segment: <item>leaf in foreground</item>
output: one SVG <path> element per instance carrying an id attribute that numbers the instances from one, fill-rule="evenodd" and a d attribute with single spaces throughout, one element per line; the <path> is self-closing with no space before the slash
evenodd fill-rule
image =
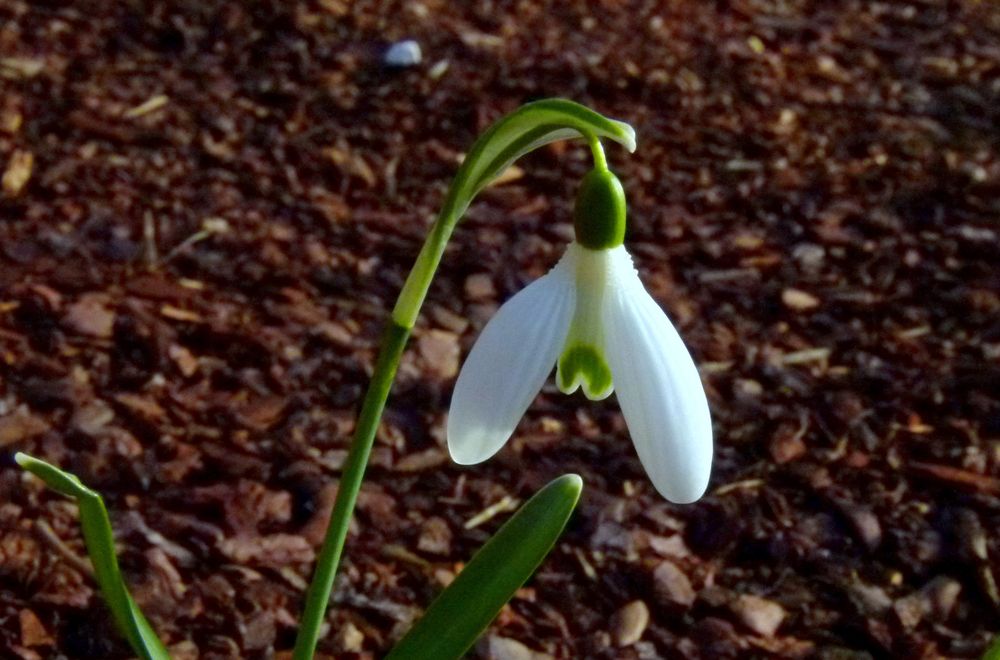
<path id="1" fill-rule="evenodd" d="M 97 581 L 116 622 L 135 653 L 145 660 L 170 660 L 169 653 L 130 595 L 122 577 L 115 554 L 113 534 L 108 514 L 102 499 L 98 493 L 88 488 L 74 475 L 24 453 L 17 453 L 15 459 L 20 466 L 42 480 L 51 488 L 62 494 L 76 499 L 79 507 L 81 526 L 87 549 L 93 565 Z"/>
<path id="2" fill-rule="evenodd" d="M 582 479 L 578 475 L 570 474 L 555 479 L 524 504 L 476 554 L 455 579 L 432 603 L 424 615 L 391 652 L 386 660 L 435 659 L 460 658 L 495 617 L 503 606 L 533 573 L 558 539 L 578 501 L 582 487 Z"/>

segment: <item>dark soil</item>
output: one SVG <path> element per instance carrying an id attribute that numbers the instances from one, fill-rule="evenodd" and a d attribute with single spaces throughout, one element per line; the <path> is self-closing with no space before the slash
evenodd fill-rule
<path id="1" fill-rule="evenodd" d="M 137 598 L 178 658 L 263 658 L 287 652 L 381 328 L 463 152 L 492 121 L 526 101 L 555 95 L 572 98 L 637 127 L 639 150 L 608 149 L 631 200 L 628 245 L 650 289 L 674 319 L 701 367 L 716 426 L 716 462 L 709 494 L 694 506 L 671 506 L 656 495 L 636 459 L 614 399 L 598 405 L 545 388 L 507 449 L 483 466 L 460 469 L 448 461 L 442 432 L 456 367 L 497 305 L 554 263 L 569 238 L 571 198 L 590 157 L 579 144 L 560 143 L 528 157 L 473 205 L 443 263 L 393 391 L 360 502 L 323 649 L 336 657 L 379 657 L 517 504 L 559 473 L 579 472 L 587 485 L 578 513 L 547 562 L 500 616 L 476 653 L 494 658 L 975 657 L 1000 627 L 1000 248 L 1000 10 L 992 0 L 884 2 L 755 1 L 424 3 L 0 0 L 0 448 L 0 656 L 15 658 L 127 658 L 89 575 L 74 506 L 13 467 L 12 452 L 23 449 L 71 470 L 105 495 L 121 542 L 121 560 Z M 394 71 L 380 64 L 387 45 L 410 36 L 424 48 L 421 65 Z"/>

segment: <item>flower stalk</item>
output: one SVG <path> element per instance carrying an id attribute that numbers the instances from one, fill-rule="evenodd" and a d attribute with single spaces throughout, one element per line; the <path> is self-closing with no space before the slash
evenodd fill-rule
<path id="1" fill-rule="evenodd" d="M 305 608 L 292 660 L 310 660 L 315 652 L 350 522 L 379 423 L 402 353 L 453 230 L 475 196 L 519 157 L 541 146 L 560 139 L 582 137 L 588 140 L 598 167 L 607 167 L 600 141 L 601 136 L 619 142 L 632 151 L 635 147 L 635 132 L 627 124 L 609 119 L 578 104 L 560 99 L 550 99 L 525 105 L 496 123 L 478 139 L 461 166 L 394 307 L 390 324 L 383 338 L 371 383 L 362 406 L 351 447 L 342 474 L 327 533 L 318 557 L 314 577 L 307 594 Z"/>
<path id="2" fill-rule="evenodd" d="M 608 168 L 598 139 L 590 140 L 596 167 L 582 179 L 574 211 L 575 238 L 554 269 L 507 301 L 488 322 L 460 371 L 453 393 L 447 431 L 449 451 L 456 462 L 473 465 L 489 458 L 507 441 L 555 365 L 557 387 L 567 395 L 580 389 L 589 400 L 602 400 L 616 391 L 635 449 L 654 486 L 669 501 L 688 504 L 701 497 L 708 485 L 713 452 L 712 425 L 707 399 L 695 363 L 669 318 L 646 290 L 625 247 L 626 202 L 622 184 Z"/>

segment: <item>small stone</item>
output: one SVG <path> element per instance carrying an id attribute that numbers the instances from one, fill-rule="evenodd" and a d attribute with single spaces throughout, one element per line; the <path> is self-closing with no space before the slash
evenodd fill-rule
<path id="1" fill-rule="evenodd" d="M 383 61 L 387 66 L 392 67 L 404 68 L 419 65 L 422 59 L 422 51 L 419 43 L 413 40 L 404 40 L 392 44 L 385 53 Z"/>
<path id="2" fill-rule="evenodd" d="M 761 397 L 764 393 L 764 389 L 762 385 L 759 381 L 751 379 L 744 379 L 740 378 L 735 381 L 734 386 L 734 394 L 739 398 L 743 400 L 753 400 Z"/>
<path id="3" fill-rule="evenodd" d="M 169 646 L 169 657 L 173 660 L 198 660 L 200 656 L 198 647 L 193 641 L 187 640 Z"/>
<path id="4" fill-rule="evenodd" d="M 882 614 L 892 606 L 892 601 L 884 589 L 877 585 L 871 585 L 859 582 L 851 586 L 851 595 L 861 613 L 867 616 Z"/>
<path id="5" fill-rule="evenodd" d="M 669 537 L 655 536 L 649 536 L 648 542 L 651 549 L 661 555 L 676 558 L 684 558 L 690 556 L 691 552 L 684 541 L 683 537 L 679 535 L 674 535 Z"/>
<path id="6" fill-rule="evenodd" d="M 459 335 L 465 332 L 469 325 L 468 320 L 440 306 L 435 306 L 431 308 L 431 316 L 437 324 L 441 326 L 443 329 L 451 331 Z"/>
<path id="7" fill-rule="evenodd" d="M 948 618 L 955 606 L 962 589 L 962 585 L 952 578 L 945 576 L 938 576 L 933 579 L 921 589 L 921 593 L 927 598 L 930 608 L 938 619 L 940 621 Z"/>
<path id="8" fill-rule="evenodd" d="M 480 639 L 476 646 L 477 653 L 481 660 L 552 660 L 551 655 L 534 651 L 516 640 L 495 635 L 490 635 Z"/>
<path id="9" fill-rule="evenodd" d="M 893 609 L 901 625 L 907 629 L 916 628 L 925 617 L 933 615 L 936 622 L 941 623 L 949 617 L 956 603 L 962 588 L 960 583 L 953 579 L 945 576 L 938 576 L 930 581 L 919 590 L 897 600 L 893 605 Z"/>
<path id="10" fill-rule="evenodd" d="M 417 342 L 418 351 L 428 370 L 441 379 L 447 380 L 455 377 L 458 372 L 460 357 L 460 349 L 457 335 L 451 332 L 433 329 L 420 336 Z"/>
<path id="11" fill-rule="evenodd" d="M 731 623 L 717 617 L 709 616 L 698 621 L 694 626 L 691 632 L 691 636 L 701 649 L 697 657 L 718 658 L 725 658 L 738 657 L 742 635 L 739 634 Z"/>
<path id="12" fill-rule="evenodd" d="M 420 535 L 417 542 L 417 547 L 420 551 L 438 555 L 447 555 L 451 553 L 452 532 L 446 521 L 439 517 L 431 517 L 425 521 Z"/>
<path id="13" fill-rule="evenodd" d="M 595 550 L 616 552 L 629 556 L 635 554 L 635 539 L 621 524 L 609 519 L 601 522 L 590 538 L 590 546 Z"/>
<path id="14" fill-rule="evenodd" d="M 266 609 L 257 612 L 243 620 L 238 620 L 237 626 L 240 632 L 243 650 L 251 651 L 262 651 L 273 646 L 277 634 L 274 614 Z"/>
<path id="15" fill-rule="evenodd" d="M 335 644 L 339 652 L 344 653 L 361 653 L 365 637 L 363 633 L 353 623 L 349 621 L 338 630 L 335 640 Z"/>
<path id="16" fill-rule="evenodd" d="M 464 284 L 464 289 L 467 297 L 472 300 L 479 301 L 492 300 L 496 298 L 497 293 L 492 278 L 486 274 L 475 274 L 468 276 Z"/>
<path id="17" fill-rule="evenodd" d="M 622 647 L 629 646 L 639 641 L 649 623 L 650 615 L 647 605 L 642 600 L 635 600 L 625 605 L 614 614 L 610 624 L 614 641 L 617 646 Z"/>
<path id="18" fill-rule="evenodd" d="M 744 625 L 754 632 L 765 637 L 773 637 L 777 631 L 786 615 L 785 611 L 781 605 L 773 601 L 753 595 L 744 594 L 735 600 L 730 607 Z"/>
<path id="19" fill-rule="evenodd" d="M 799 264 L 802 269 L 808 272 L 815 272 L 819 270 L 822 265 L 826 255 L 826 251 L 822 246 L 810 243 L 803 243 L 795 246 L 792 250 L 792 256 Z"/>
<path id="20" fill-rule="evenodd" d="M 783 290 L 781 298 L 784 305 L 789 308 L 795 311 L 809 311 L 814 309 L 820 305 L 820 300 L 814 296 L 806 292 L 792 288 Z"/>
<path id="21" fill-rule="evenodd" d="M 882 538 L 882 532 L 880 522 L 874 513 L 867 506 L 851 504 L 843 504 L 841 509 L 859 540 L 870 550 L 874 550 L 880 545 Z"/>
<path id="22" fill-rule="evenodd" d="M 913 629 L 919 624 L 928 612 L 928 604 L 925 597 L 920 592 L 916 592 L 899 599 L 893 605 L 893 609 L 898 619 L 901 626 L 905 629 Z"/>
<path id="23" fill-rule="evenodd" d="M 686 574 L 675 564 L 669 561 L 664 561 L 656 569 L 653 574 L 655 591 L 659 599 L 668 604 L 675 604 L 689 607 L 695 602 L 696 594 Z"/>

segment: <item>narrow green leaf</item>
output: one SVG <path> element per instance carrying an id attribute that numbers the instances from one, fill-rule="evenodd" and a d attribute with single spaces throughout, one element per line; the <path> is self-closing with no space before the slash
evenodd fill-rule
<path id="1" fill-rule="evenodd" d="M 983 655 L 982 660 L 1000 660 L 1000 636 L 996 636 Z"/>
<path id="2" fill-rule="evenodd" d="M 77 477 L 52 465 L 23 453 L 17 453 L 15 459 L 19 465 L 39 478 L 54 490 L 77 500 L 79 506 L 81 526 L 87 549 L 93 565 L 97 582 L 117 624 L 136 654 L 145 660 L 171 660 L 167 650 L 130 595 L 122 577 L 115 554 L 113 534 L 108 514 L 100 495 L 83 485 Z"/>
<path id="3" fill-rule="evenodd" d="M 571 473 L 555 479 L 524 504 L 476 554 L 455 579 L 432 603 L 424 615 L 391 652 L 385 660 L 444 660 L 460 658 L 495 617 L 502 607 L 529 578 L 556 542 L 578 501 L 582 488 L 582 479 Z"/>

